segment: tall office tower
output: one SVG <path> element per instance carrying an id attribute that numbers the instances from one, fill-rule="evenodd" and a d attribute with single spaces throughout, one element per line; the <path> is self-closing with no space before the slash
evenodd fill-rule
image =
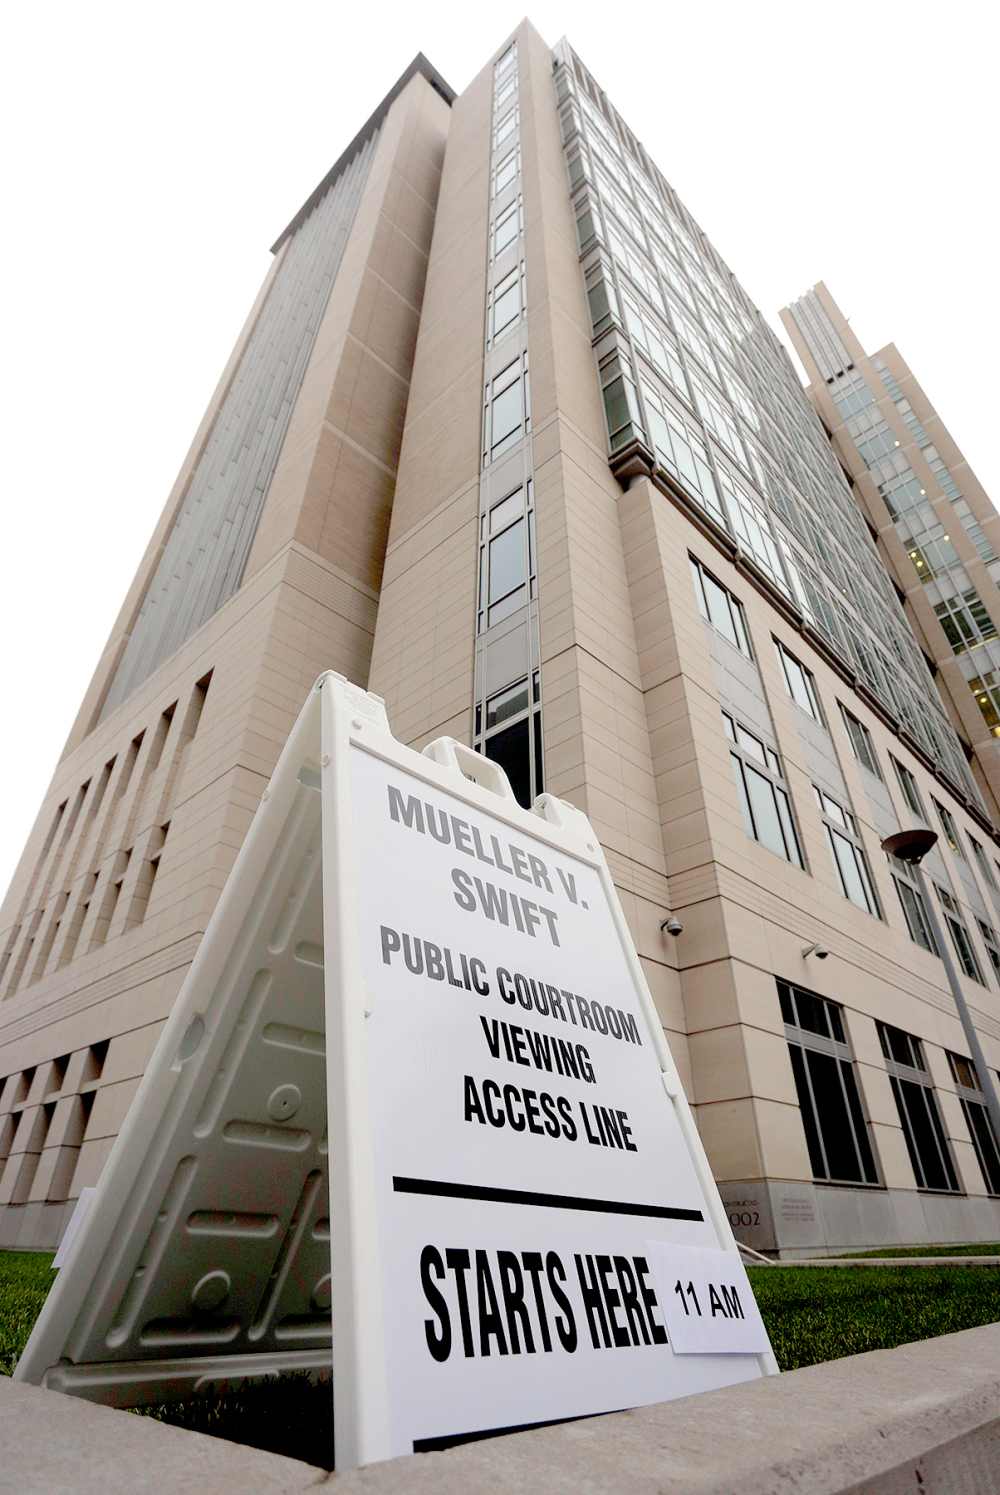
<path id="1" fill-rule="evenodd" d="M 921 644 L 940 672 L 939 684 L 960 733 L 971 744 L 995 820 L 1000 791 L 1000 521 L 995 508 L 896 346 L 891 343 L 869 357 L 822 282 L 782 311 L 782 319 L 810 379 L 809 394 L 855 484 L 858 500 L 879 540 L 882 559 L 906 599 L 908 615 Z"/>
<path id="2" fill-rule="evenodd" d="M 3 915 L 10 953 L 0 995 L 0 1243 L 53 1240 L 70 1200 L 98 1174 L 292 717 L 318 670 L 333 666 L 384 695 L 395 735 L 418 746 L 449 733 L 500 761 L 525 804 L 544 788 L 582 807 L 603 844 L 657 1006 L 736 1230 L 752 1245 L 791 1252 L 901 1241 L 994 1238 L 1000 1224 L 1000 1155 L 969 1054 L 918 883 L 879 849 L 885 835 L 929 818 L 943 837 L 925 864 L 989 1063 L 1000 1061 L 997 839 L 958 739 L 839 462 L 781 344 L 568 44 L 550 49 L 525 21 L 456 100 L 419 58 L 294 222 L 135 586 L 40 815 Z"/>

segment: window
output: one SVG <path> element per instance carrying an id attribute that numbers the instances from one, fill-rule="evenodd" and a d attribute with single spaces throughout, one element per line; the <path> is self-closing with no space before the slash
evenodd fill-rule
<path id="1" fill-rule="evenodd" d="M 486 396 L 486 447 L 484 461 L 492 460 L 522 437 L 529 426 L 527 353 L 523 353 L 488 382 Z"/>
<path id="2" fill-rule="evenodd" d="M 753 658 L 742 604 L 695 559 L 690 557 L 697 601 L 703 617 L 729 642 L 748 658 Z"/>
<path id="3" fill-rule="evenodd" d="M 496 257 L 519 237 L 521 230 L 521 204 L 517 202 L 510 206 L 495 220 L 493 234 L 493 252 Z"/>
<path id="4" fill-rule="evenodd" d="M 887 854 L 893 880 L 911 938 L 916 943 L 936 956 L 939 952 L 931 928 L 923 898 L 912 866 Z"/>
<path id="5" fill-rule="evenodd" d="M 967 835 L 967 839 L 972 850 L 975 862 L 986 884 L 994 891 L 998 890 L 997 882 L 992 868 L 983 848 L 971 835 Z"/>
<path id="6" fill-rule="evenodd" d="M 494 129 L 494 148 L 498 149 L 512 136 L 518 124 L 518 111 L 516 106 L 510 108 L 498 121 Z"/>
<path id="7" fill-rule="evenodd" d="M 515 180 L 519 170 L 519 149 L 515 147 L 498 162 L 494 170 L 493 196 L 496 197 Z"/>
<path id="8" fill-rule="evenodd" d="M 502 82 L 498 81 L 495 88 L 494 103 L 494 114 L 499 114 L 505 104 L 512 100 L 517 91 L 518 83 L 516 75 L 511 75 Z"/>
<path id="9" fill-rule="evenodd" d="M 982 985 L 986 984 L 980 967 L 959 905 L 952 895 L 938 885 L 935 885 L 943 908 L 950 935 L 961 967 L 965 974 Z"/>
<path id="10" fill-rule="evenodd" d="M 848 733 L 855 758 L 870 772 L 881 781 L 883 779 L 869 729 L 839 702 L 844 723 Z"/>
<path id="11" fill-rule="evenodd" d="M 487 699 L 484 709 L 476 707 L 476 749 L 502 767 L 520 804 L 528 808 L 543 790 L 542 744 L 539 676 L 537 670 L 531 675 L 530 697 L 528 676 L 515 682 Z"/>
<path id="12" fill-rule="evenodd" d="M 587 293 L 593 329 L 595 336 L 604 331 L 619 318 L 618 301 L 614 285 L 604 261 L 600 259 L 588 272 L 586 278 Z"/>
<path id="13" fill-rule="evenodd" d="M 824 719 L 812 673 L 795 658 L 779 641 L 775 640 L 775 646 L 783 671 L 787 689 L 792 698 L 798 705 L 818 722 L 824 724 Z"/>
<path id="14" fill-rule="evenodd" d="M 882 917 L 871 876 L 863 843 L 854 815 L 816 785 L 814 787 L 819 807 L 844 896 L 874 917 Z"/>
<path id="15" fill-rule="evenodd" d="M 922 821 L 926 823 L 927 815 L 914 777 L 910 770 L 889 754 L 902 793 L 905 801 L 912 814 Z"/>
<path id="16" fill-rule="evenodd" d="M 765 847 L 802 868 L 804 864 L 779 757 L 754 734 L 723 711 L 724 726 L 731 743 L 731 760 L 747 834 Z"/>
<path id="17" fill-rule="evenodd" d="M 964 851 L 957 826 L 950 812 L 932 796 L 933 803 L 946 840 L 954 854 L 964 861 L 966 860 Z"/>
<path id="18" fill-rule="evenodd" d="M 782 568 L 770 517 L 766 511 L 751 495 L 746 486 L 728 471 L 719 460 L 717 464 L 721 486 L 726 497 L 732 530 L 738 542 L 779 588 L 787 592 L 788 588 Z"/>
<path id="19" fill-rule="evenodd" d="M 976 922 L 985 946 L 995 976 L 1000 984 L 1000 946 L 998 942 L 996 932 L 988 922 L 976 915 Z"/>
<path id="20" fill-rule="evenodd" d="M 926 1069 L 921 1040 L 899 1029 L 878 1023 L 879 1037 L 904 1136 L 917 1184 L 920 1189 L 959 1192 L 957 1177 L 941 1121 L 930 1076 Z"/>
<path id="21" fill-rule="evenodd" d="M 526 575 L 525 552 L 525 519 L 522 517 L 490 541 L 489 584 L 488 599 L 492 615 L 496 613 L 496 605 L 515 591 L 523 590 Z"/>
<path id="22" fill-rule="evenodd" d="M 960 593 L 954 592 L 951 585 L 952 573 L 941 578 L 938 587 L 940 593 L 947 593 L 943 600 L 934 604 L 934 610 L 953 652 L 958 655 L 988 639 L 997 637 L 997 629 L 977 591 L 971 587 L 964 588 Z M 963 570 L 957 573 L 967 581 Z"/>
<path id="23" fill-rule="evenodd" d="M 645 434 L 636 385 L 631 375 L 631 368 L 616 354 L 601 364 L 600 375 L 607 424 L 610 450 L 614 451 Z"/>
<path id="24" fill-rule="evenodd" d="M 508 617 L 525 604 L 533 593 L 534 555 L 534 516 L 532 506 L 533 483 L 531 479 L 493 505 L 481 523 L 478 628 L 480 632 Z"/>
<path id="25" fill-rule="evenodd" d="M 516 62 L 517 56 L 517 47 L 515 41 L 497 61 L 494 66 L 495 77 L 498 81 Z"/>
<path id="26" fill-rule="evenodd" d="M 523 266 L 517 266 L 499 281 L 492 291 L 491 320 L 491 335 L 494 339 L 520 319 L 523 302 Z"/>
<path id="27" fill-rule="evenodd" d="M 659 461 L 692 498 L 723 528 L 728 528 L 728 522 L 722 507 L 707 448 L 701 438 L 700 428 L 689 417 L 683 418 L 678 403 L 668 399 L 643 378 L 641 386 L 650 435 Z"/>
<path id="28" fill-rule="evenodd" d="M 829 1182 L 879 1184 L 868 1125 L 865 1118 L 840 1006 L 817 995 L 778 980 L 778 991 L 798 1098 L 814 1179 Z"/>
<path id="29" fill-rule="evenodd" d="M 975 1065 L 968 1058 L 948 1052 L 949 1063 L 967 1125 L 988 1192 L 1000 1196 L 1000 1151 Z"/>

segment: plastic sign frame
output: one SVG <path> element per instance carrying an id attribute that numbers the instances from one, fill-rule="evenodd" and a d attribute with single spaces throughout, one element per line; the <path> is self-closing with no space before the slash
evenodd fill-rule
<path id="1" fill-rule="evenodd" d="M 333 1365 L 337 1470 L 490 1431 L 661 1400 L 777 1371 L 766 1337 L 714 1324 L 703 1354 L 673 1354 L 655 1296 L 675 1248 L 728 1254 L 730 1283 L 744 1270 L 598 841 L 585 815 L 548 794 L 524 811 L 497 765 L 446 737 L 419 753 L 393 740 L 381 701 L 332 673 L 321 677 L 294 726 L 72 1248 L 15 1373 L 20 1378 L 119 1405 L 186 1394 L 208 1383 Z M 745 1303 L 729 1284 L 714 1301 Z M 589 978 L 603 1000 L 582 997 Z"/>

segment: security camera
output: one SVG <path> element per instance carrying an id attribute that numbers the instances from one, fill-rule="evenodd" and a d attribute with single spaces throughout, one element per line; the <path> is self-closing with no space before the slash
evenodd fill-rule
<path id="1" fill-rule="evenodd" d="M 829 955 L 830 951 L 818 943 L 812 943 L 802 949 L 802 957 L 807 958 L 813 955 L 816 959 L 825 960 Z"/>
<path id="2" fill-rule="evenodd" d="M 683 926 L 680 920 L 675 916 L 671 916 L 662 922 L 660 926 L 661 930 L 675 937 L 680 935 L 683 930 Z"/>

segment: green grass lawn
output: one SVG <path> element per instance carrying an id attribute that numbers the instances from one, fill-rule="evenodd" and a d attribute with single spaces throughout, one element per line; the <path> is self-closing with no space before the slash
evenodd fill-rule
<path id="1" fill-rule="evenodd" d="M 47 1253 L 0 1251 L 0 1374 L 10 1376 L 55 1276 L 50 1269 L 51 1255 Z"/>
<path id="2" fill-rule="evenodd" d="M 907 1268 L 903 1266 L 865 1269 L 824 1268 L 749 1268 L 749 1275 L 780 1366 L 785 1370 L 880 1348 L 887 1348 L 1000 1320 L 1000 1268 Z"/>
<path id="3" fill-rule="evenodd" d="M 1000 1320 L 1000 1268 L 783 1268 L 751 1267 L 748 1272 L 781 1368 L 787 1370 L 839 1357 L 902 1344 Z M 321 1465 L 330 1464 L 333 1433 L 330 1387 L 297 1376 L 254 1385 L 240 1392 L 207 1395 L 142 1411 L 171 1423 Z M 49 1255 L 0 1251 L 0 1374 L 10 1374 L 53 1280 Z M 966 1252 L 997 1249 L 983 1247 L 965 1248 Z"/>

